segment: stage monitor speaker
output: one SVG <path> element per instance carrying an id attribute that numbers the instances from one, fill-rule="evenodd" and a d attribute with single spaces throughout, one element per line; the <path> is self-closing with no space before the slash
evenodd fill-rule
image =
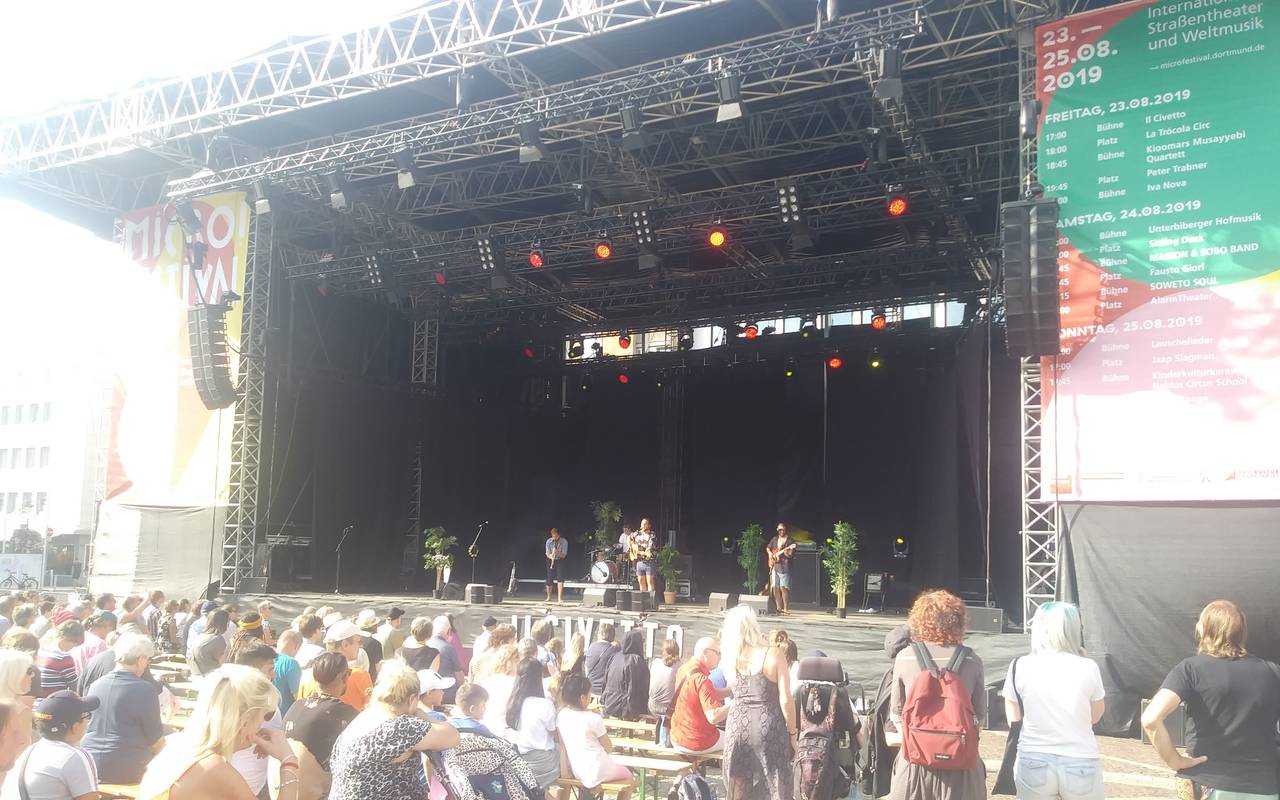
<path id="1" fill-rule="evenodd" d="M 739 595 L 735 593 L 722 593 L 714 592 L 709 595 L 708 604 L 709 611 L 714 612 L 723 612 L 737 605 Z"/>
<path id="2" fill-rule="evenodd" d="M 237 588 L 237 592 L 241 594 L 260 594 L 268 592 L 268 578 L 264 577 L 249 577 L 242 578 Z"/>
<path id="3" fill-rule="evenodd" d="M 1054 197 L 1004 203 L 1001 207 L 1001 239 L 1004 280 L 1006 335 L 1009 355 L 1015 357 L 1051 356 L 1060 353 L 1060 313 L 1066 300 L 1059 295 L 1058 240 L 1059 205 Z"/>
<path id="4" fill-rule="evenodd" d="M 483 602 L 487 604 L 499 604 L 503 603 L 505 595 L 504 589 L 500 586 L 492 586 L 486 585 L 484 589 L 484 598 Z"/>
<path id="5" fill-rule="evenodd" d="M 482 584 L 467 584 L 464 589 L 465 598 L 467 603 L 472 604 L 481 604 L 485 602 L 485 590 L 493 588 Z"/>
<path id="6" fill-rule="evenodd" d="M 752 595 L 743 594 L 739 596 L 738 605 L 748 606 L 754 609 L 758 615 L 762 615 L 775 614 L 777 610 L 774 602 L 772 596 Z"/>
<path id="7" fill-rule="evenodd" d="M 967 606 L 968 625 L 967 632 L 1004 633 L 1004 610 L 1000 608 L 992 608 L 981 606 Z"/>
<path id="8" fill-rule="evenodd" d="M 584 589 L 582 597 L 582 605 L 587 608 L 598 607 L 615 607 L 618 593 L 616 589 L 602 587 L 592 586 Z"/>
<path id="9" fill-rule="evenodd" d="M 207 409 L 225 408 L 237 402 L 237 395 L 231 379 L 226 336 L 225 315 L 228 307 L 218 304 L 199 304 L 188 308 L 188 343 L 190 352 L 193 380 L 199 397 Z"/>
<path id="10" fill-rule="evenodd" d="M 636 590 L 632 590 L 627 592 L 630 596 L 630 606 L 628 610 L 639 613 L 650 612 L 656 610 L 654 600 L 654 594 L 649 592 L 643 592 Z"/>
<path id="11" fill-rule="evenodd" d="M 464 587 L 458 583 L 450 582 L 445 584 L 442 593 L 442 599 L 448 601 L 462 601 L 464 598 Z"/>
<path id="12" fill-rule="evenodd" d="M 1185 747 L 1186 739 L 1186 707 L 1183 703 L 1179 706 L 1165 718 L 1164 723 L 1167 731 L 1175 747 Z M 1144 713 L 1151 700 L 1143 698 L 1140 702 L 1141 713 Z M 1143 744 L 1152 744 L 1144 728 L 1141 734 L 1141 740 Z"/>

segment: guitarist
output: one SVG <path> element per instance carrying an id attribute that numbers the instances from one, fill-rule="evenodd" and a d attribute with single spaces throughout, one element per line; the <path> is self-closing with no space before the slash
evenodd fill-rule
<path id="1" fill-rule="evenodd" d="M 767 545 L 770 580 L 775 603 L 780 614 L 789 614 L 790 568 L 797 544 L 789 535 L 788 529 L 785 523 L 779 523 L 776 530 L 777 534 Z"/>
<path id="2" fill-rule="evenodd" d="M 557 528 L 551 528 L 550 536 L 545 543 L 545 554 L 547 561 L 546 602 L 551 603 L 553 585 L 557 590 L 557 603 L 563 603 L 564 578 L 563 573 L 563 563 L 568 551 L 567 541 L 562 538 Z"/>
<path id="3" fill-rule="evenodd" d="M 654 556 L 655 538 L 649 519 L 642 519 L 639 530 L 632 533 L 628 546 L 628 556 L 634 563 L 640 591 L 654 593 L 654 577 L 655 571 Z"/>

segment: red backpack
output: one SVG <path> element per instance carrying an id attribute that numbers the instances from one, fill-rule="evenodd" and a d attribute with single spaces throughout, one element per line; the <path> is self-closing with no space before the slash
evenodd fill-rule
<path id="1" fill-rule="evenodd" d="M 963 646 L 958 646 L 946 667 L 940 671 L 923 644 L 913 643 L 912 647 L 922 670 L 908 690 L 902 713 L 903 725 L 903 753 L 907 762 L 937 770 L 966 770 L 976 765 L 978 753 L 978 734 L 971 697 L 956 672 L 969 651 Z"/>

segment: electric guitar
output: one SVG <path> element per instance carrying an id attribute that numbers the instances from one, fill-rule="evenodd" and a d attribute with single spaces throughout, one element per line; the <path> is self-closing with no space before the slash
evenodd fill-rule
<path id="1" fill-rule="evenodd" d="M 767 547 L 768 557 L 768 566 L 771 571 L 783 556 L 791 555 L 790 551 L 794 551 L 798 543 L 794 541 L 782 547 L 777 549 Z"/>

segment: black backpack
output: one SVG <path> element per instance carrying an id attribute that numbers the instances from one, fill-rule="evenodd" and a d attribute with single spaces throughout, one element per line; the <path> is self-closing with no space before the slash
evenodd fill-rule
<path id="1" fill-rule="evenodd" d="M 837 705 L 845 699 L 836 686 L 808 685 L 801 696 L 800 726 L 794 763 L 795 795 L 800 800 L 822 800 L 845 797 L 851 788 L 851 779 L 836 759 L 837 739 L 835 730 Z M 822 712 L 824 687 L 826 691 L 826 711 Z"/>
<path id="2" fill-rule="evenodd" d="M 691 772 L 682 776 L 674 782 L 667 796 L 667 800 L 715 800 L 716 797 L 714 791 L 703 776 L 695 772 Z"/>
<path id="3" fill-rule="evenodd" d="M 866 798 L 877 798 L 889 795 L 893 764 L 896 757 L 896 749 L 888 746 L 885 739 L 885 726 L 888 720 L 894 669 L 890 668 L 884 674 L 875 698 L 875 702 L 867 716 L 867 729 L 860 760 L 863 767 L 861 791 Z"/>

